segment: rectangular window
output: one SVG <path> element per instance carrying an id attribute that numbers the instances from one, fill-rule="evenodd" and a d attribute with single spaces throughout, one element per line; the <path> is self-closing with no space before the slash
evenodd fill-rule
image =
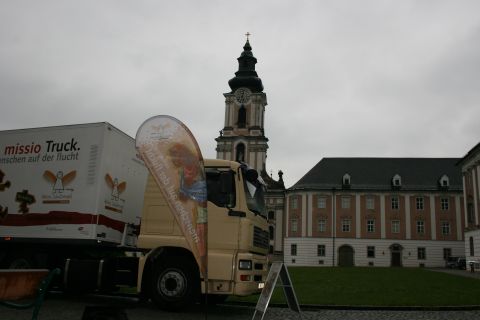
<path id="1" fill-rule="evenodd" d="M 451 258 L 451 248 L 443 248 L 443 256 L 444 260 L 447 260 L 450 256 Z"/>
<path id="2" fill-rule="evenodd" d="M 375 256 L 375 247 L 373 246 L 367 246 L 367 257 L 370 258 L 374 258 Z"/>
<path id="3" fill-rule="evenodd" d="M 350 197 L 342 197 L 341 200 L 341 208 L 344 209 L 349 209 L 350 207 Z"/>
<path id="4" fill-rule="evenodd" d="M 449 209 L 449 199 L 447 198 L 441 198 L 441 210 L 444 211 L 448 211 Z"/>
<path id="5" fill-rule="evenodd" d="M 351 219 L 343 219 L 342 222 L 342 232 L 350 232 L 351 226 Z"/>
<path id="6" fill-rule="evenodd" d="M 271 220 L 275 220 L 275 212 L 273 211 L 269 211 L 268 214 L 268 219 Z"/>
<path id="7" fill-rule="evenodd" d="M 319 196 L 317 200 L 317 208 L 324 209 L 326 208 L 326 197 L 323 197 Z"/>
<path id="8" fill-rule="evenodd" d="M 399 198 L 396 196 L 392 196 L 391 199 L 391 208 L 394 210 L 398 210 L 399 208 Z"/>
<path id="9" fill-rule="evenodd" d="M 325 245 L 317 245 L 317 256 L 323 256 L 327 255 L 325 253 Z"/>
<path id="10" fill-rule="evenodd" d="M 292 256 L 296 256 L 297 254 L 297 245 L 295 244 L 291 244 L 291 254 Z"/>
<path id="11" fill-rule="evenodd" d="M 293 209 L 297 209 L 298 207 L 298 198 L 294 197 L 290 200 L 292 200 L 291 203 L 291 208 Z"/>
<path id="12" fill-rule="evenodd" d="M 418 247 L 417 250 L 417 256 L 418 260 L 425 260 L 426 258 L 426 248 L 422 247 Z"/>
<path id="13" fill-rule="evenodd" d="M 398 220 L 392 220 L 391 222 L 391 226 L 392 228 L 391 229 L 392 233 L 400 233 L 400 221 Z"/>
<path id="14" fill-rule="evenodd" d="M 373 219 L 369 219 L 371 220 L 367 220 L 367 232 L 370 233 L 374 233 L 375 231 L 375 220 Z"/>
<path id="15" fill-rule="evenodd" d="M 469 237 L 469 246 L 470 256 L 474 256 L 475 250 L 474 245 L 474 241 L 473 237 Z"/>
<path id="16" fill-rule="evenodd" d="M 298 230 L 298 220 L 296 219 L 291 219 L 291 231 L 293 232 L 297 232 Z"/>
<path id="17" fill-rule="evenodd" d="M 369 196 L 369 197 L 366 198 L 366 209 L 369 210 L 373 210 L 374 208 L 375 203 L 374 202 L 374 198 Z"/>
<path id="18" fill-rule="evenodd" d="M 467 205 L 467 222 L 470 223 L 474 223 L 475 219 L 474 212 L 474 207 L 473 203 L 470 203 L 470 201 Z"/>
<path id="19" fill-rule="evenodd" d="M 417 233 L 419 234 L 423 234 L 425 232 L 425 228 L 424 221 L 420 220 L 416 222 L 417 229 Z"/>
<path id="20" fill-rule="evenodd" d="M 441 224 L 441 228 L 443 236 L 444 235 L 449 235 L 450 233 L 450 223 L 446 221 L 443 221 Z"/>
<path id="21" fill-rule="evenodd" d="M 416 200 L 416 209 L 419 210 L 424 210 L 424 198 L 422 197 L 417 197 Z"/>
<path id="22" fill-rule="evenodd" d="M 317 222 L 317 228 L 318 232 L 325 232 L 326 230 L 326 220 L 324 219 L 319 219 Z"/>

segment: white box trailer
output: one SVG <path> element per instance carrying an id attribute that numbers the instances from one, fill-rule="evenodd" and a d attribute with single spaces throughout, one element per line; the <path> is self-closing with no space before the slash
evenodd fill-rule
<path id="1" fill-rule="evenodd" d="M 119 245 L 135 247 L 137 239 L 132 230 L 139 226 L 143 203 L 143 196 L 148 171 L 136 153 L 134 139 L 107 123 L 97 123 L 16 130 L 0 131 L 0 236 L 3 242 L 42 242 L 54 241 L 82 243 L 89 242 L 96 245 Z"/>

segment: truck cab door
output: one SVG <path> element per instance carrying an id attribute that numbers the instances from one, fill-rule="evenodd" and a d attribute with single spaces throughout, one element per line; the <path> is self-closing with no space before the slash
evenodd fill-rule
<path id="1" fill-rule="evenodd" d="M 209 272 L 210 279 L 233 279 L 232 268 L 225 268 L 226 265 L 232 265 L 234 262 L 234 255 L 238 248 L 240 225 L 240 221 L 241 217 L 230 214 L 235 211 L 236 200 L 237 198 L 235 184 L 235 173 L 229 169 L 227 170 L 220 170 L 216 168 L 206 168 L 208 199 L 208 222 Z"/>

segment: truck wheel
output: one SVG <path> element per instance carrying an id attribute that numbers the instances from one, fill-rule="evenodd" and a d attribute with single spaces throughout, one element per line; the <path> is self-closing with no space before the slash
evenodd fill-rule
<path id="1" fill-rule="evenodd" d="M 156 305 L 162 309 L 169 310 L 179 310 L 195 302 L 200 290 L 199 285 L 200 283 L 198 269 L 190 260 L 179 257 L 165 257 L 155 264 L 153 274 L 151 285 L 151 289 L 152 299 Z"/>

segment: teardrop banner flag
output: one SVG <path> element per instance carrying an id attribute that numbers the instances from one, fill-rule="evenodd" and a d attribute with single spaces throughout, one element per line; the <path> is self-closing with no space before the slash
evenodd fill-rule
<path id="1" fill-rule="evenodd" d="M 188 128 L 176 118 L 164 115 L 159 115 L 148 119 L 141 125 L 136 134 L 136 147 L 163 194 L 182 231 L 203 275 L 207 280 L 207 240 L 208 236 L 207 213 L 207 190 L 203 158 L 197 142 Z"/>

